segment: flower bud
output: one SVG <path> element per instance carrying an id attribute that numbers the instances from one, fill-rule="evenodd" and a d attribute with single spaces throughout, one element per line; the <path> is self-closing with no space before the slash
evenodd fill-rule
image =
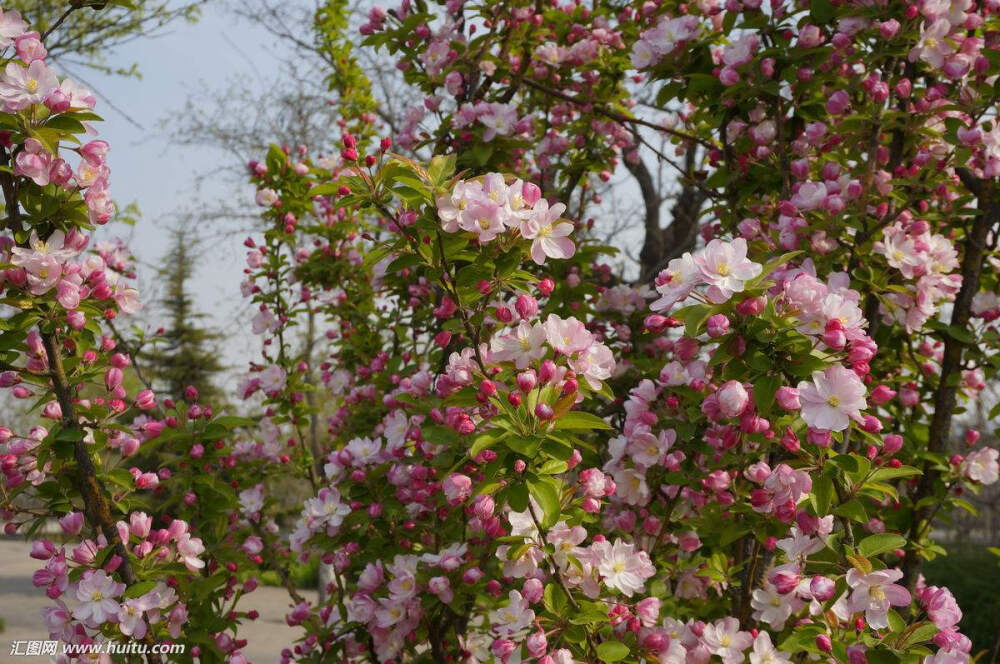
<path id="1" fill-rule="evenodd" d="M 734 380 L 730 380 L 723 384 L 716 394 L 720 411 L 724 417 L 736 417 L 742 414 L 746 410 L 750 403 L 749 394 L 740 382 Z"/>
<path id="2" fill-rule="evenodd" d="M 720 313 L 710 317 L 707 322 L 707 332 L 710 338 L 717 338 L 723 336 L 729 331 L 730 325 L 730 321 L 725 315 Z"/>
<path id="3" fill-rule="evenodd" d="M 792 411 L 799 410 L 801 406 L 799 399 L 799 393 L 798 389 L 788 386 L 780 386 L 775 393 L 775 398 L 780 407 L 787 411 Z"/>
<path id="4" fill-rule="evenodd" d="M 537 314 L 539 309 L 537 300 L 531 296 L 526 294 L 522 294 L 517 297 L 515 304 L 515 309 L 521 318 L 526 320 L 532 318 Z"/>
<path id="5" fill-rule="evenodd" d="M 551 420 L 554 416 L 554 411 L 547 403 L 540 403 L 536 405 L 534 412 L 536 416 L 541 420 L 546 421 Z"/>
<path id="6" fill-rule="evenodd" d="M 740 302 L 736 307 L 737 312 L 746 316 L 755 316 L 760 314 L 765 310 L 767 299 L 763 296 L 747 298 Z"/>
<path id="7" fill-rule="evenodd" d="M 536 375 L 534 370 L 528 369 L 528 370 L 518 373 L 516 377 L 516 381 L 519 389 L 521 392 L 526 393 L 533 389 L 536 384 Z"/>
<path id="8" fill-rule="evenodd" d="M 819 575 L 815 575 L 810 581 L 810 592 L 816 600 L 822 603 L 827 601 L 832 598 L 835 592 L 835 583 L 827 577 Z"/>

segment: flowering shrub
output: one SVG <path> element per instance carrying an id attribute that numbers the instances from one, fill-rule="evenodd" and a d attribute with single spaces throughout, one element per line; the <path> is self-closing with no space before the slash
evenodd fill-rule
<path id="1" fill-rule="evenodd" d="M 112 217 L 104 143 L 71 141 L 92 120 L 90 95 L 49 71 L 40 40 L 10 12 L 0 19 L 16 49 L 0 80 L 8 170 L 0 172 L 7 206 L 3 382 L 17 398 L 37 397 L 50 427 L 3 435 L 7 531 L 31 531 L 56 515 L 70 545 L 37 539 L 32 553 L 46 564 L 34 579 L 56 601 L 45 622 L 64 641 L 182 638 L 193 646 L 184 658 L 243 662 L 241 627 L 256 616 L 237 607 L 262 570 L 278 570 L 294 603 L 286 621 L 304 632 L 281 661 L 658 662 L 778 663 L 799 660 L 952 663 L 970 662 L 972 643 L 957 629 L 962 613 L 948 589 L 924 584 L 918 562 L 945 552 L 929 535 L 935 517 L 968 505 L 961 496 L 998 480 L 998 453 L 955 417 L 995 377 L 998 303 L 993 251 L 1000 216 L 992 151 L 996 7 L 990 5 L 777 3 L 619 4 L 448 2 L 437 8 L 406 1 L 390 13 L 375 8 L 361 30 L 371 44 L 393 52 L 433 121 L 417 106 L 395 138 L 404 149 L 433 148 L 429 162 L 392 152 L 393 139 L 343 134 L 336 156 L 276 146 L 249 168 L 265 228 L 248 239 L 243 295 L 256 307 L 249 325 L 263 351 L 237 388 L 248 418 L 218 417 L 196 401 L 160 403 L 148 389 L 129 396 L 122 380 L 132 359 L 116 350 L 113 320 L 137 308 L 123 248 L 87 253 L 89 230 Z M 704 171 L 681 171 L 707 204 L 701 244 L 661 264 L 650 284 L 625 282 L 605 263 L 616 250 L 596 244 L 581 217 L 594 196 L 573 199 L 622 159 L 634 166 L 652 131 L 672 140 L 679 155 L 702 150 Z M 335 572 L 320 601 L 309 603 L 288 580 L 292 558 L 319 558 Z M 294 479 L 310 489 L 288 533 L 280 529 L 281 489 Z M 639 101 L 674 115 L 640 118 Z M 963 457 L 949 445 L 956 436 L 971 448 Z"/>

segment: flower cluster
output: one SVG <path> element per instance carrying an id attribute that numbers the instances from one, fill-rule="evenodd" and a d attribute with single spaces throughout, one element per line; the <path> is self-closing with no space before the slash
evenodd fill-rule
<path id="1" fill-rule="evenodd" d="M 473 233 L 480 243 L 487 243 L 508 231 L 518 231 L 523 238 L 531 240 L 530 256 L 535 263 L 543 265 L 547 258 L 568 259 L 575 253 L 575 245 L 568 236 L 573 232 L 573 224 L 560 218 L 566 207 L 561 202 L 551 206 L 541 195 L 541 190 L 534 184 L 516 180 L 508 184 L 502 174 L 493 173 L 476 180 L 458 181 L 450 194 L 437 197 L 438 214 L 444 231 L 451 233 L 462 231 Z"/>
<path id="2" fill-rule="evenodd" d="M 747 282 L 761 275 L 762 265 L 747 258 L 747 243 L 742 237 L 730 242 L 714 239 L 703 249 L 694 254 L 686 253 L 682 257 L 671 260 L 667 267 L 657 275 L 655 282 L 660 298 L 651 304 L 654 311 L 663 311 L 684 300 L 699 287 L 705 287 L 705 297 L 709 302 L 720 303 L 727 301 L 735 294 L 743 291 Z"/>
<path id="3" fill-rule="evenodd" d="M 959 266 L 958 255 L 951 241 L 939 234 L 932 234 L 927 223 L 920 220 L 914 220 L 909 223 L 897 222 L 883 229 L 882 241 L 875 244 L 874 248 L 908 283 L 905 291 L 891 294 L 889 300 L 882 308 L 883 317 L 904 324 L 909 332 L 922 328 L 937 312 L 942 303 L 953 300 L 961 285 L 961 275 L 953 273 Z"/>

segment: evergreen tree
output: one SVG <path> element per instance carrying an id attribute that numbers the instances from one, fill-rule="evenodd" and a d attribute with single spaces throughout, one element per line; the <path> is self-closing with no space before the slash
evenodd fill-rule
<path id="1" fill-rule="evenodd" d="M 190 385 L 198 390 L 201 402 L 216 406 L 221 405 L 221 392 L 212 380 L 223 369 L 215 344 L 222 336 L 218 333 L 199 324 L 204 315 L 195 310 L 188 287 L 195 260 L 190 234 L 185 234 L 184 229 L 175 229 L 172 233 L 172 247 L 159 272 L 166 289 L 159 303 L 166 320 L 164 330 L 143 356 L 157 391 L 176 400 L 183 398 L 185 388 Z"/>

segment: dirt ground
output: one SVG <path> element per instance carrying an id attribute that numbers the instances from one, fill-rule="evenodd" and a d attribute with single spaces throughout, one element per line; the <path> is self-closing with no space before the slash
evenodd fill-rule
<path id="1" fill-rule="evenodd" d="M 30 546 L 23 541 L 0 537 L 0 617 L 6 626 L 0 634 L 0 664 L 48 664 L 49 657 L 11 656 L 11 642 L 18 640 L 46 640 L 48 635 L 41 618 L 41 609 L 51 604 L 42 591 L 31 584 L 32 573 L 42 565 L 29 557 Z M 255 609 L 260 612 L 260 618 L 247 626 L 239 636 L 248 640 L 244 653 L 253 664 L 273 664 L 279 661 L 281 649 L 300 636 L 301 630 L 287 626 L 283 619 L 290 603 L 286 592 L 280 588 L 263 586 L 240 602 L 240 608 Z M 316 592 L 301 591 L 311 601 L 315 601 Z"/>

